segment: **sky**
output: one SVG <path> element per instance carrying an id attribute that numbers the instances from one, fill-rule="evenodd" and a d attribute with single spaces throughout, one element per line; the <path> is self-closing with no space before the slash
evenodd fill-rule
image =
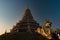
<path id="1" fill-rule="evenodd" d="M 60 28 L 60 0 L 0 0 L 0 34 L 2 34 L 7 30 L 8 33 L 18 21 L 19 23 L 19 20 L 21 20 L 27 7 L 28 4 L 29 6 L 29 7 L 34 18 L 34 20 L 36 20 L 39 24 L 40 25 L 43 27 L 45 22 L 48 20 L 50 20 L 52 23 L 52 29 L 56 28 Z"/>

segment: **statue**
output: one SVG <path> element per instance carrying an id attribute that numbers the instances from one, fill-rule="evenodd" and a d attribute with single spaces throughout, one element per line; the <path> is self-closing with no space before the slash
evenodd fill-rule
<path id="1" fill-rule="evenodd" d="M 49 39 L 52 39 L 51 30 L 51 26 L 52 22 L 48 21 L 46 21 L 45 26 L 43 28 L 39 28 L 38 26 L 36 33 L 37 31 L 38 33 L 43 35 L 44 36 Z"/>

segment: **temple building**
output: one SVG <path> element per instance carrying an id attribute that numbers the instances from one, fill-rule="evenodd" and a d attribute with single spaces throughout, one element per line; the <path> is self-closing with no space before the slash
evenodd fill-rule
<path id="1" fill-rule="evenodd" d="M 38 23 L 34 20 L 30 10 L 28 7 L 25 11 L 25 12 L 22 18 L 16 25 L 16 27 L 15 25 L 11 31 L 12 32 L 35 32 L 33 31 L 37 29 L 36 28 L 40 27 Z"/>
<path id="2" fill-rule="evenodd" d="M 14 25 L 11 31 L 11 33 L 16 32 L 29 32 L 34 33 L 32 32 L 40 34 L 46 38 L 51 39 L 53 39 L 53 35 L 55 37 L 54 40 L 55 38 L 58 39 L 52 34 L 56 34 L 54 33 L 52 33 L 51 30 L 51 26 L 52 22 L 50 21 L 46 21 L 46 24 L 45 22 L 44 27 L 39 26 L 39 23 L 36 22 L 33 17 L 29 8 L 28 7 L 25 11 L 25 12 L 21 20 L 17 23 L 16 23 L 15 27 Z M 60 39 L 60 35 L 58 33 L 58 35 Z"/>

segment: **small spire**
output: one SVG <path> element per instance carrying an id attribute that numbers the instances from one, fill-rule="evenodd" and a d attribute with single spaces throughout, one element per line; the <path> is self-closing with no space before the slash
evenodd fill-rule
<path id="1" fill-rule="evenodd" d="M 30 0 L 28 0 L 26 7 L 27 5 L 27 9 L 29 9 L 29 6 Z"/>
<path id="2" fill-rule="evenodd" d="M 7 32 L 7 30 L 5 30 L 5 35 Z"/>
<path id="3" fill-rule="evenodd" d="M 29 4 L 27 4 L 27 9 L 29 9 Z"/>

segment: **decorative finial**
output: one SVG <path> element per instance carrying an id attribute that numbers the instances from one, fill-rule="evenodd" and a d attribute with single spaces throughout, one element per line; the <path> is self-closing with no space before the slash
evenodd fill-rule
<path id="1" fill-rule="evenodd" d="M 29 4 L 27 4 L 27 9 L 29 9 Z"/>
<path id="2" fill-rule="evenodd" d="M 27 6 L 27 9 L 29 9 L 29 3 Z"/>
<path id="3" fill-rule="evenodd" d="M 7 30 L 5 30 L 5 35 L 7 32 Z"/>
<path id="4" fill-rule="evenodd" d="M 30 0 L 28 0 L 27 5 L 27 9 L 29 9 L 29 6 Z"/>

